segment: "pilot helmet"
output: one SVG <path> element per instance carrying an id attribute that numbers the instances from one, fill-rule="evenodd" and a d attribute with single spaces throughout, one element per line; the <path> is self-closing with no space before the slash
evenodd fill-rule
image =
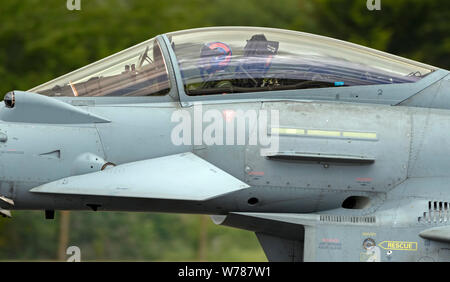
<path id="1" fill-rule="evenodd" d="M 200 62 L 199 66 L 201 70 L 209 74 L 211 74 L 224 69 L 228 66 L 231 60 L 232 56 L 232 51 L 230 47 L 226 44 L 221 42 L 211 42 L 203 45 L 200 52 Z"/>

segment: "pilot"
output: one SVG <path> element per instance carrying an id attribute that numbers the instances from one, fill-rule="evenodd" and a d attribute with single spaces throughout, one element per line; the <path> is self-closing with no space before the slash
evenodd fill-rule
<path id="1" fill-rule="evenodd" d="M 203 45 L 200 51 L 200 58 L 198 66 L 203 82 L 188 85 L 188 90 L 204 89 L 213 88 L 228 88 L 232 87 L 231 81 L 225 80 L 220 80 L 216 79 L 218 73 L 223 72 L 228 66 L 231 60 L 232 56 L 232 51 L 230 47 L 226 44 L 222 42 L 211 42 Z"/>
<path id="2" fill-rule="evenodd" d="M 279 46 L 279 42 L 267 40 L 263 34 L 255 34 L 247 42 L 243 50 L 244 52 L 243 57 L 233 64 L 236 66 L 231 73 L 224 73 L 225 69 L 229 67 L 232 57 L 232 50 L 228 44 L 221 42 L 211 42 L 203 45 L 200 52 L 200 58 L 198 66 L 203 82 L 188 85 L 187 90 L 209 89 L 218 91 L 222 88 L 224 93 L 233 92 L 233 86 L 241 88 L 267 87 L 277 84 L 276 79 L 266 78 L 266 74 L 271 65 L 273 57 L 277 54 Z"/>

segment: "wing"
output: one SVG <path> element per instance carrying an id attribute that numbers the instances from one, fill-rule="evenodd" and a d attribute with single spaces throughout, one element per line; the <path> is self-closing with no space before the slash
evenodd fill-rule
<path id="1" fill-rule="evenodd" d="M 68 177 L 33 188 L 30 192 L 39 193 L 85 195 L 98 196 L 144 198 L 184 200 L 194 200 L 201 201 L 249 187 L 248 185 L 192 153 L 189 152 L 119 165 L 102 171 L 76 176 Z"/>

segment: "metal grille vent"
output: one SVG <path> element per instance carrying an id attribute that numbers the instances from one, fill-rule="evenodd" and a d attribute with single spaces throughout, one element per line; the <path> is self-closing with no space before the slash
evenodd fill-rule
<path id="1" fill-rule="evenodd" d="M 440 223 L 445 222 L 443 223 L 450 221 L 450 203 L 446 202 L 438 201 L 429 201 L 428 204 L 428 211 L 423 213 L 422 217 L 418 217 L 418 222 L 421 223 Z"/>
<path id="2" fill-rule="evenodd" d="M 372 224 L 377 222 L 375 216 L 351 216 L 331 215 L 320 215 L 320 221 L 323 222 L 344 223 L 368 224 Z"/>

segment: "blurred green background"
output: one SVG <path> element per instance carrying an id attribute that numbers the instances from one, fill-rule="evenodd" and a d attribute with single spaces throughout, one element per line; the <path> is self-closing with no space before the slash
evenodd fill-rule
<path id="1" fill-rule="evenodd" d="M 26 90 L 68 72 L 162 33 L 189 28 L 224 25 L 260 26 L 290 29 L 320 34 L 357 43 L 450 70 L 450 0 L 381 0 L 381 11 L 368 11 L 365 0 L 242 0 L 238 1 L 228 0 L 81 0 L 81 11 L 68 11 L 65 0 L 1 0 L 0 5 L 0 96 L 13 89 Z M 66 236 L 61 236 L 61 213 L 57 212 L 55 220 L 45 220 L 43 212 L 15 211 L 12 219 L 0 219 L 0 260 L 56 260 L 66 258 L 62 246 L 73 245 L 81 248 L 81 260 L 195 261 L 266 261 L 265 257 L 253 233 L 214 225 L 207 216 L 139 213 L 72 212 L 64 217 L 68 225 Z"/>

